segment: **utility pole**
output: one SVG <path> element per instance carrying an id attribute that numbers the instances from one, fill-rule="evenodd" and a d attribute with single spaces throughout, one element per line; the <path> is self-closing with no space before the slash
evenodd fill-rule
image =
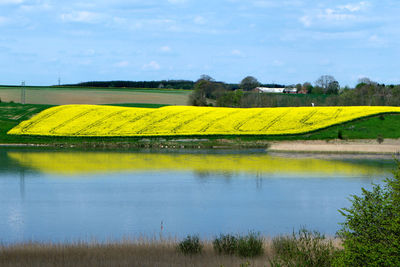
<path id="1" fill-rule="evenodd" d="M 25 95 L 26 97 L 25 92 L 25 81 L 23 81 L 21 85 L 21 103 L 24 104 L 25 104 Z"/>

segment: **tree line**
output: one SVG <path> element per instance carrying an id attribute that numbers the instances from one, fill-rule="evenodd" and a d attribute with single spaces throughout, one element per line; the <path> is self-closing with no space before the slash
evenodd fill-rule
<path id="1" fill-rule="evenodd" d="M 176 89 L 183 89 L 192 90 L 194 86 L 195 82 L 188 80 L 162 80 L 158 81 L 93 81 L 83 82 L 75 84 L 66 84 L 62 86 L 93 87 L 114 88 L 152 88 L 157 89 L 155 88 Z"/>
<path id="2" fill-rule="evenodd" d="M 341 88 L 338 81 L 332 75 L 323 75 L 315 81 L 314 86 L 309 82 L 287 86 L 279 85 L 265 86 L 271 88 L 280 88 L 284 87 L 294 94 L 274 93 L 264 93 L 255 89 L 264 86 L 255 78 L 251 76 L 246 77 L 238 84 L 238 88 L 232 89 L 224 83 L 216 81 L 208 75 L 202 75 L 194 84 L 193 92 L 190 96 L 189 104 L 197 106 L 241 107 L 247 108 L 252 107 L 278 107 L 301 106 L 309 106 L 313 105 L 322 106 L 358 106 L 362 105 L 379 106 L 400 106 L 400 85 L 388 85 L 382 84 L 372 81 L 368 78 L 361 78 L 355 88 L 351 88 L 347 87 Z"/>
<path id="3" fill-rule="evenodd" d="M 195 81 L 185 80 L 176 80 L 142 81 L 127 81 L 118 80 L 114 81 L 92 81 L 84 82 L 73 84 L 64 84 L 61 86 L 82 87 L 90 87 L 113 88 L 137 88 L 166 89 L 177 89 L 194 90 Z M 226 90 L 235 90 L 240 89 L 240 85 L 235 83 L 228 83 L 218 82 L 222 84 Z M 284 85 L 276 84 L 264 84 L 261 86 L 272 87 L 284 87 Z M 200 79 L 209 79 L 215 82 L 215 80 L 207 75 L 202 75 Z"/>

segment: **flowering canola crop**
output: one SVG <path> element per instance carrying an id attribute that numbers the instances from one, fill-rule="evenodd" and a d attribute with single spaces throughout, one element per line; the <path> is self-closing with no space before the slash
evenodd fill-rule
<path id="1" fill-rule="evenodd" d="M 383 113 L 400 113 L 400 107 L 361 106 L 355 107 L 294 107 L 272 108 L 227 108 L 180 106 L 169 106 L 155 109 L 88 105 L 65 105 L 50 108 L 38 114 L 29 120 L 22 122 L 8 132 L 8 134 L 23 135 L 70 136 L 151 136 L 192 135 L 280 135 L 304 133 L 363 117 Z"/>

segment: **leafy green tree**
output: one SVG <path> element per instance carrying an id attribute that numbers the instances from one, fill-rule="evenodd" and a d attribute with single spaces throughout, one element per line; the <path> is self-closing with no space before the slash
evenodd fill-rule
<path id="1" fill-rule="evenodd" d="M 323 88 L 319 86 L 314 86 L 316 87 L 312 87 L 311 93 L 314 94 L 322 94 L 324 93 Z"/>
<path id="2" fill-rule="evenodd" d="M 302 91 L 309 94 L 310 93 L 312 92 L 313 87 L 310 82 L 306 82 L 304 83 L 303 83 L 302 87 Z"/>
<path id="3" fill-rule="evenodd" d="M 332 81 L 334 82 L 329 83 L 328 87 L 326 89 L 326 94 L 336 94 L 336 96 L 339 92 L 340 87 L 338 82 L 336 81 Z"/>
<path id="4" fill-rule="evenodd" d="M 207 99 L 211 99 L 216 100 L 219 96 L 223 95 L 226 90 L 226 88 L 225 84 L 221 82 L 217 82 L 212 78 L 211 77 L 206 75 L 202 75 L 199 80 L 195 83 L 193 92 L 189 97 L 189 102 L 191 105 L 200 106 L 204 106 L 208 105 L 208 103 Z"/>
<path id="5" fill-rule="evenodd" d="M 340 210 L 341 214 L 345 217 L 345 221 L 342 225 L 342 229 L 337 233 L 343 240 L 344 249 L 339 255 L 336 261 L 336 265 L 341 266 L 400 266 L 400 163 L 397 162 L 398 166 L 393 178 L 387 179 L 382 187 L 379 185 L 374 185 L 372 191 L 362 188 L 362 196 L 351 196 L 352 207 Z"/>
<path id="6" fill-rule="evenodd" d="M 248 91 L 252 90 L 260 85 L 259 81 L 254 77 L 252 76 L 246 76 L 240 83 L 240 88 L 244 91 Z"/>

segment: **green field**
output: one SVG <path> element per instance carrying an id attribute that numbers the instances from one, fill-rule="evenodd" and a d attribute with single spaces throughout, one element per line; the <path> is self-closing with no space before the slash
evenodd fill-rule
<path id="1" fill-rule="evenodd" d="M 190 90 L 168 89 L 125 88 L 97 88 L 69 87 L 42 87 L 36 86 L 34 87 L 25 87 L 25 103 L 34 104 L 47 104 L 52 105 L 75 104 L 110 104 L 133 103 L 159 104 L 166 105 L 188 105 L 189 97 L 192 91 Z M 15 86 L 0 86 L 0 100 L 4 102 L 10 102 L 21 103 L 21 87 Z"/>
<path id="2" fill-rule="evenodd" d="M 400 114 L 388 114 L 375 116 L 361 119 L 334 126 L 321 130 L 310 133 L 298 135 L 276 136 L 219 136 L 179 137 L 161 137 L 153 138 L 131 137 L 57 137 L 35 136 L 27 136 L 7 135 L 7 132 L 22 121 L 27 119 L 45 109 L 51 107 L 51 105 L 42 105 L 7 103 L 0 103 L 0 144 L 37 144 L 63 146 L 68 146 L 73 145 L 85 147 L 101 146 L 108 147 L 158 147 L 167 145 L 170 147 L 191 147 L 195 148 L 199 147 L 210 147 L 224 145 L 235 147 L 265 147 L 269 141 L 278 140 L 327 140 L 340 138 L 347 139 L 371 139 L 400 138 Z M 122 106 L 155 108 L 163 105 L 151 104 L 121 104 Z"/>

